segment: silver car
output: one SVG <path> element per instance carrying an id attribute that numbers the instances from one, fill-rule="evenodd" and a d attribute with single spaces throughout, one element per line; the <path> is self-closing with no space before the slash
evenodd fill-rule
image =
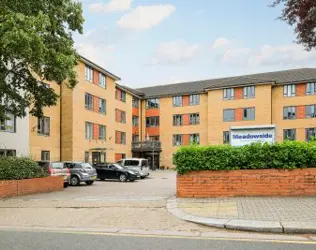
<path id="1" fill-rule="evenodd" d="M 148 160 L 144 158 L 126 158 L 116 162 L 119 164 L 130 169 L 137 171 L 140 173 L 141 179 L 143 179 L 149 176 L 149 167 Z"/>
<path id="2" fill-rule="evenodd" d="M 97 174 L 96 169 L 89 164 L 90 163 L 82 162 L 64 162 L 65 166 L 70 170 L 70 184 L 74 186 L 80 185 L 81 182 L 85 182 L 88 185 L 92 185 L 96 179 L 97 178 Z"/>

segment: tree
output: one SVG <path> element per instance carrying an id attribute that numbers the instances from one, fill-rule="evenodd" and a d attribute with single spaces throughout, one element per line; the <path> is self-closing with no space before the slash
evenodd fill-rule
<path id="1" fill-rule="evenodd" d="M 47 87 L 46 81 L 54 81 L 60 84 L 64 82 L 72 89 L 77 83 L 77 78 L 75 68 L 79 57 L 74 48 L 74 42 L 72 38 L 72 32 L 78 32 L 82 34 L 82 28 L 84 20 L 82 14 L 82 4 L 71 0 L 0 0 L 0 118 L 4 118 L 6 111 L 11 113 L 18 117 L 22 117 L 26 115 L 27 107 L 32 115 L 39 117 L 43 115 L 42 108 L 48 106 L 56 105 L 59 96 L 52 89 Z"/>
<path id="2" fill-rule="evenodd" d="M 284 2 L 284 8 L 282 14 L 279 18 L 284 21 L 290 25 L 295 27 L 295 32 L 297 35 L 297 43 L 302 44 L 307 50 L 316 49 L 316 0 L 275 0 L 271 7 L 274 7 Z"/>

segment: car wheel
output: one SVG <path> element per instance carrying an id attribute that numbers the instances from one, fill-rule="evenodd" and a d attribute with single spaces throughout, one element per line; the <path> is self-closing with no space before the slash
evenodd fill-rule
<path id="1" fill-rule="evenodd" d="M 121 174 L 119 177 L 119 180 L 122 182 L 126 182 L 127 180 L 127 178 L 125 174 Z"/>
<path id="2" fill-rule="evenodd" d="M 145 176 L 142 176 L 141 179 L 145 179 Z"/>
<path id="3" fill-rule="evenodd" d="M 95 182 L 93 181 L 86 181 L 87 186 L 88 185 L 91 185 Z"/>
<path id="4" fill-rule="evenodd" d="M 69 185 L 69 183 L 64 183 L 64 188 L 67 188 Z"/>
<path id="5" fill-rule="evenodd" d="M 78 177 L 76 176 L 72 176 L 70 180 L 72 186 L 75 186 L 80 185 L 80 182 Z"/>

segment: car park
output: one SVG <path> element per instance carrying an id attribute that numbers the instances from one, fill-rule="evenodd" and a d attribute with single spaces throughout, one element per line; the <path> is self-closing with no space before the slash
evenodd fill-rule
<path id="1" fill-rule="evenodd" d="M 149 167 L 148 160 L 144 158 L 126 158 L 116 162 L 119 164 L 129 169 L 134 170 L 139 172 L 141 176 L 141 179 L 143 179 L 149 176 Z"/>
<path id="2" fill-rule="evenodd" d="M 107 180 L 105 179 L 112 180 L 119 180 L 120 182 L 124 182 L 128 181 L 132 182 L 141 177 L 139 172 L 131 169 L 129 169 L 118 164 L 112 163 L 114 164 L 98 164 L 94 167 L 96 167 L 97 175 L 100 180 Z"/>
<path id="3" fill-rule="evenodd" d="M 39 167 L 43 169 L 51 176 L 59 176 L 63 178 L 64 180 L 64 187 L 66 187 L 69 185 L 70 181 L 70 172 L 68 168 L 66 168 L 62 162 L 52 162 L 42 161 L 38 161 L 37 163 Z"/>
<path id="4" fill-rule="evenodd" d="M 96 179 L 97 177 L 97 173 L 95 168 L 88 163 L 84 162 L 64 162 L 65 167 L 67 167 L 70 171 L 70 184 L 74 186 L 80 185 L 81 182 L 85 182 L 88 185 L 92 185 Z"/>

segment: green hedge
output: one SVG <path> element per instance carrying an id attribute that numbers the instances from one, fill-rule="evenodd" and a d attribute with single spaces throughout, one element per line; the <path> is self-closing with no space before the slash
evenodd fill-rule
<path id="1" fill-rule="evenodd" d="M 267 144 L 255 143 L 250 145 L 239 147 L 231 147 L 230 145 L 208 146 L 201 146 L 193 145 L 185 147 L 182 147 L 174 154 L 173 161 L 179 174 L 183 174 L 191 171 L 214 170 L 226 170 L 249 169 L 290 169 L 301 168 L 316 167 L 316 146 L 315 142 L 308 142 L 286 141 L 286 142 L 271 144 Z"/>
<path id="2" fill-rule="evenodd" d="M 48 172 L 47 174 L 42 168 L 39 168 L 36 162 L 29 158 L 23 157 L 0 157 L 0 180 L 19 180 L 23 179 L 40 178 L 48 176 Z"/>

